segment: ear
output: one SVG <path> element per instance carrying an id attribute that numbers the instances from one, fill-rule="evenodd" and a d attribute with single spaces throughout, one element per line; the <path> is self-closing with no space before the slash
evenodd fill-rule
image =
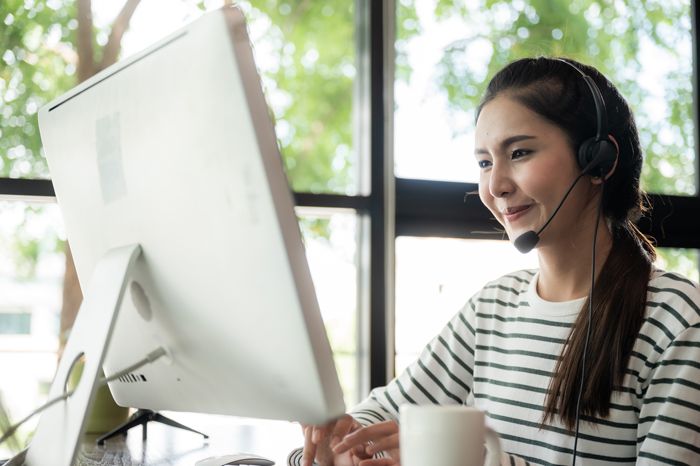
<path id="1" fill-rule="evenodd" d="M 598 177 L 591 177 L 591 183 L 595 185 L 601 184 L 606 181 L 615 173 L 618 163 L 620 151 L 618 142 L 612 134 L 608 134 L 608 139 L 612 142 L 616 149 L 616 155 L 615 160 L 612 167 L 609 171 L 604 178 Z"/>

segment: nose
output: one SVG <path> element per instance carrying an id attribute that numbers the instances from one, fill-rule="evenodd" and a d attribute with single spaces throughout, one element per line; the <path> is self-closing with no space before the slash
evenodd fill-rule
<path id="1" fill-rule="evenodd" d="M 508 164 L 502 164 L 494 163 L 490 171 L 489 188 L 490 193 L 494 198 L 506 197 L 514 191 L 515 187 Z"/>

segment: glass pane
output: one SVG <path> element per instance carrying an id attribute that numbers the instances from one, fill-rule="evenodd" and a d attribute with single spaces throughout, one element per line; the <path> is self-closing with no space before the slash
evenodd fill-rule
<path id="1" fill-rule="evenodd" d="M 70 50 L 77 25 L 74 12 L 75 8 L 73 2 L 53 2 L 59 11 L 47 7 L 45 2 L 0 2 L 0 114 L 0 177 L 23 178 L 48 178 L 48 171 L 42 152 L 37 122 L 37 109 L 74 85 L 76 66 Z"/>
<path id="2" fill-rule="evenodd" d="M 0 308 L 0 365 L 2 372 L 13 376 L 0 378 L 0 396 L 11 420 L 16 421 L 44 402 L 56 368 L 64 264 L 63 245 L 64 234 L 57 206 L 52 204 L 27 204 L 16 202 L 0 202 L 0 287 L 3 297 Z M 357 246 L 358 219 L 354 211 L 324 210 L 299 208 L 298 212 L 308 258 L 322 313 L 334 354 L 336 364 L 347 405 L 354 405 L 359 399 L 358 315 L 357 306 L 358 287 Z M 8 456 L 26 443 L 27 437 L 37 424 L 35 419 L 22 428 L 17 437 L 17 442 L 0 445 L 0 457 Z M 6 322 L 12 323 L 14 332 L 6 332 Z M 26 314 L 30 316 L 29 333 L 26 332 Z M 21 316 L 18 322 L 15 316 Z"/>
<path id="3" fill-rule="evenodd" d="M 657 248 L 657 258 L 655 265 L 659 268 L 668 271 L 678 273 L 689 279 L 698 283 L 700 280 L 700 276 L 698 268 L 700 267 L 700 251 L 696 249 L 664 248 Z"/>
<path id="4" fill-rule="evenodd" d="M 513 59 L 539 55 L 565 55 L 596 66 L 617 85 L 634 110 L 646 159 L 642 179 L 643 188 L 650 192 L 691 195 L 696 193 L 692 75 L 692 42 L 690 1 L 663 2 L 659 0 L 646 2 L 643 9 L 633 2 L 623 1 L 613 3 L 521 0 L 511 2 L 400 0 L 397 4 L 395 147 L 395 175 L 402 177 L 474 182 L 478 181 L 478 170 L 473 158 L 473 111 L 490 77 L 494 72 Z"/>
<path id="5" fill-rule="evenodd" d="M 426 343 L 440 331 L 451 317 L 467 302 L 469 298 L 489 281 L 513 271 L 538 267 L 536 250 L 525 255 L 519 253 L 508 241 L 474 240 L 431 238 L 399 237 L 396 241 L 396 301 L 395 314 L 396 368 L 397 374 L 415 359 Z"/>
<path id="6" fill-rule="evenodd" d="M 0 312 L 0 335 L 26 335 L 30 334 L 32 317 L 31 313 L 27 311 L 23 311 L 19 312 Z"/>
<path id="7" fill-rule="evenodd" d="M 354 152 L 352 135 L 353 87 L 355 73 L 354 14 L 354 2 L 349 0 L 333 0 L 320 2 L 262 1 L 237 1 L 247 18 L 256 63 L 262 75 L 265 95 L 275 117 L 277 136 L 289 178 L 294 190 L 298 191 L 354 194 L 358 193 L 358 163 Z M 202 13 L 196 4 L 201 2 L 173 2 L 169 0 L 152 0 L 140 3 L 132 20 L 130 29 L 124 38 L 124 56 L 136 52 L 188 21 L 192 20 Z M 105 28 L 119 10 L 114 1 L 99 1 L 103 14 Z M 223 1 L 204 1 L 208 9 L 219 8 Z"/>
<path id="8" fill-rule="evenodd" d="M 62 284 L 64 269 L 63 239 L 64 235 L 60 214 L 55 204 L 31 204 L 16 202 L 0 202 L 0 330 L 0 368 L 3 375 L 0 379 L 0 398 L 12 421 L 17 421 L 46 401 L 47 391 L 56 370 L 59 328 L 59 315 L 62 302 Z M 21 428 L 14 440 L 0 446 L 0 459 L 9 456 L 10 450 L 15 451 L 26 443 L 28 434 L 34 430 L 36 418 Z"/>
<path id="9" fill-rule="evenodd" d="M 265 2 L 245 1 L 237 2 L 246 13 L 258 67 L 262 72 L 268 102 L 273 110 L 279 142 L 292 185 L 298 191 L 357 194 L 358 188 L 358 171 L 352 136 L 353 86 L 355 73 L 354 2 L 347 0 L 332 0 L 321 2 Z M 0 19 L 3 29 L 0 40 L 0 177 L 29 178 L 48 178 L 49 174 L 43 157 L 35 112 L 43 105 L 77 84 L 76 67 L 79 60 L 75 46 L 77 11 L 73 2 L 0 2 Z M 122 58 L 131 55 L 202 14 L 202 5 L 209 9 L 219 8 L 224 1 L 191 1 L 153 0 L 139 4 L 122 41 Z M 124 2 L 92 0 L 96 32 L 96 56 L 100 57 L 114 20 Z"/>
<path id="10" fill-rule="evenodd" d="M 321 2 L 237 2 L 246 14 L 257 64 L 262 73 L 267 99 L 275 116 L 278 140 L 293 188 L 298 191 L 357 194 L 358 188 L 358 171 L 352 136 L 353 86 L 355 73 L 354 2 L 347 0 L 332 0 Z M 1 2 L 0 19 L 7 31 L 0 35 L 0 96 L 2 103 L 0 114 L 0 176 L 21 177 L 49 177 L 42 155 L 36 119 L 37 108 L 77 84 L 75 69 L 79 59 L 75 48 L 76 10 L 74 2 L 52 2 L 50 8 L 43 2 Z M 138 5 L 122 43 L 122 58 L 131 55 L 202 14 L 201 4 L 211 9 L 220 7 L 224 1 L 195 2 L 173 2 L 169 0 L 153 0 Z M 96 0 L 91 3 L 95 16 L 97 57 L 107 42 L 111 25 L 124 2 Z"/>
<path id="11" fill-rule="evenodd" d="M 450 318 L 487 282 L 515 270 L 538 267 L 536 251 L 523 255 L 517 252 L 509 242 L 434 238 L 399 237 L 396 241 L 396 314 L 395 321 L 396 357 L 396 368 L 397 374 L 415 360 L 426 343 L 439 332 Z M 699 278 L 700 251 L 695 249 L 658 248 L 656 266 L 664 270 L 678 273 L 696 282 Z"/>
<path id="12" fill-rule="evenodd" d="M 354 2 L 347 0 L 332 0 L 320 2 L 239 2 L 250 19 L 250 30 L 255 49 L 257 63 L 262 73 L 267 98 L 276 118 L 276 130 L 288 175 L 294 190 L 298 191 L 354 194 L 358 193 L 358 162 L 354 153 L 352 131 L 353 83 L 356 70 L 354 34 Z"/>
<path id="13" fill-rule="evenodd" d="M 358 247 L 357 243 L 359 220 L 355 211 L 320 209 L 297 208 L 307 256 L 326 329 L 333 350 L 336 367 L 345 396 L 346 405 L 351 406 L 359 401 L 360 367 L 359 347 L 358 278 Z"/>

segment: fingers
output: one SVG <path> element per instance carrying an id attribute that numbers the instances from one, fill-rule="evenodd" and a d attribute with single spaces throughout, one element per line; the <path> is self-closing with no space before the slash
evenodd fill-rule
<path id="1" fill-rule="evenodd" d="M 304 430 L 305 441 L 302 459 L 302 466 L 312 466 L 314 460 L 318 461 L 323 465 L 330 453 L 327 440 L 327 433 L 332 427 L 332 423 L 324 426 L 306 426 Z"/>
<path id="2" fill-rule="evenodd" d="M 340 443 L 343 438 L 355 429 L 359 428 L 360 426 L 355 419 L 348 415 L 341 417 L 330 430 L 329 436 L 330 434 L 329 446 L 332 448 L 339 443 Z"/>
<path id="3" fill-rule="evenodd" d="M 385 451 L 399 448 L 399 434 L 395 433 L 377 440 L 370 444 L 365 449 L 368 455 L 372 456 L 377 453 L 381 451 Z"/>
<path id="4" fill-rule="evenodd" d="M 312 441 L 314 426 L 303 426 L 304 436 L 304 445 L 301 466 L 312 466 L 313 461 L 316 455 L 316 444 Z"/>
<path id="5" fill-rule="evenodd" d="M 304 447 L 301 466 L 312 466 L 314 460 L 322 464 L 331 464 L 332 454 L 330 447 L 334 444 L 339 442 L 342 437 L 353 428 L 353 424 L 356 422 L 350 415 L 345 415 L 339 419 L 321 426 L 309 425 L 302 425 L 304 436 Z M 334 443 L 329 442 L 334 439 Z"/>
<path id="6" fill-rule="evenodd" d="M 394 421 L 384 421 L 384 422 L 360 428 L 351 433 L 347 434 L 333 449 L 334 453 L 341 453 L 357 445 L 358 445 L 370 442 L 375 442 L 385 437 L 388 437 L 398 433 L 398 424 Z"/>
<path id="7" fill-rule="evenodd" d="M 333 448 L 333 453 L 338 454 L 344 452 L 358 445 L 362 445 L 370 442 L 374 443 L 381 442 L 385 447 L 375 451 L 380 451 L 390 448 L 398 448 L 398 424 L 394 421 L 384 421 L 384 422 L 360 428 L 348 434 L 337 444 Z"/>

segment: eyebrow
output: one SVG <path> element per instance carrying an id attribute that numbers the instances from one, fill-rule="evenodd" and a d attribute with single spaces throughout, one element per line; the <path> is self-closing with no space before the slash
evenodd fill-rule
<path id="1" fill-rule="evenodd" d="M 521 135 L 517 135 L 511 136 L 503 140 L 499 145 L 501 149 L 505 148 L 514 143 L 519 142 L 525 140 L 536 139 L 536 136 L 532 135 L 527 135 L 523 134 Z M 475 154 L 488 154 L 488 150 L 482 148 L 478 148 L 475 150 Z"/>

